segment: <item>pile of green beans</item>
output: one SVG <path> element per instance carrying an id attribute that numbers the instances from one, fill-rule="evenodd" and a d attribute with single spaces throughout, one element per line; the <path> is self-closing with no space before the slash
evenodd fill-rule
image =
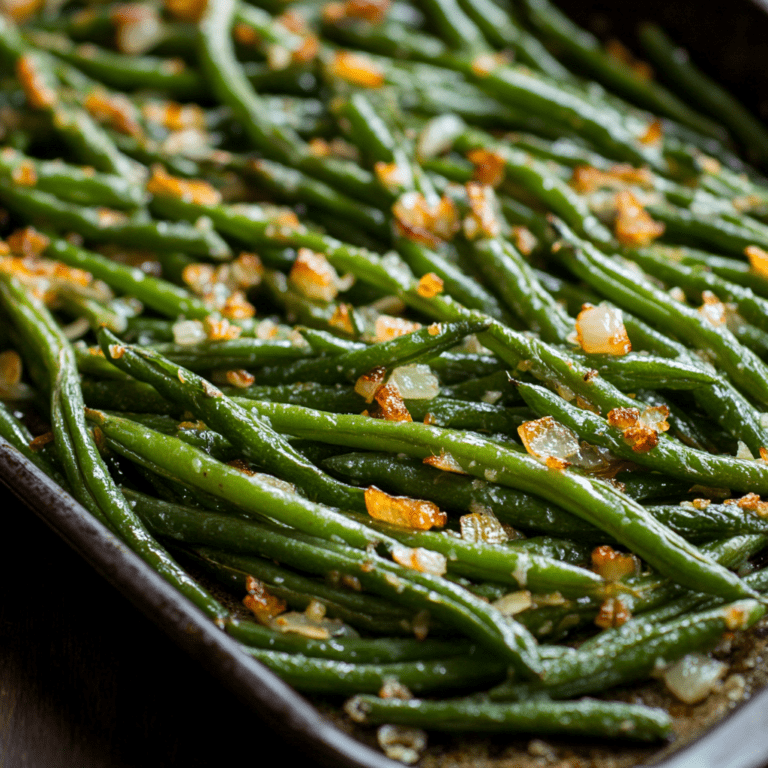
<path id="1" fill-rule="evenodd" d="M 300 691 L 335 701 L 358 726 L 398 726 L 398 738 L 420 739 L 414 729 L 659 742 L 672 737 L 675 709 L 627 702 L 623 690 L 763 619 L 768 585 L 762 552 L 768 539 L 768 399 L 768 130 L 687 60 L 659 28 L 647 24 L 639 38 L 657 73 L 614 53 L 545 0 L 309 0 L 191 0 L 129 4 L 68 0 L 53 14 L 45 3 L 8 4 L 0 15 L 0 372 L 0 436 L 48 474 L 248 653 Z M 412 763 L 418 752 L 393 750 L 379 730 L 383 750 Z"/>

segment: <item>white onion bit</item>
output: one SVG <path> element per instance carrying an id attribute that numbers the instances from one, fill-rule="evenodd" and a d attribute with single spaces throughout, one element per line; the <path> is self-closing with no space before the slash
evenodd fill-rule
<path id="1" fill-rule="evenodd" d="M 698 653 L 690 653 L 664 671 L 663 678 L 668 689 L 679 699 L 687 704 L 694 704 L 702 701 L 707 698 L 718 682 L 725 674 L 728 667 L 725 663 L 712 659 L 705 655 Z"/>

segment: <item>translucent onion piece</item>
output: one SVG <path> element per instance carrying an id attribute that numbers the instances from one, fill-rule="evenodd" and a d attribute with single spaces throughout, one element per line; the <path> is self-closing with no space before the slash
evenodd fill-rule
<path id="1" fill-rule="evenodd" d="M 627 576 L 639 574 L 640 562 L 636 556 L 619 552 L 607 545 L 603 545 L 594 549 L 591 555 L 593 570 L 608 582 L 616 582 Z"/>
<path id="2" fill-rule="evenodd" d="M 518 433 L 528 453 L 541 460 L 553 458 L 569 462 L 580 455 L 580 445 L 575 433 L 549 416 L 522 424 L 518 429 Z"/>
<path id="3" fill-rule="evenodd" d="M 395 385 L 404 399 L 432 399 L 439 394 L 439 382 L 437 378 L 432 372 L 429 366 L 421 364 L 413 364 L 395 368 L 387 383 Z"/>
<path id="4" fill-rule="evenodd" d="M 665 228 L 663 224 L 652 219 L 632 192 L 625 190 L 617 193 L 615 200 L 616 213 L 615 232 L 617 239 L 624 245 L 635 245 L 640 246 L 647 245 L 663 234 Z"/>
<path id="5" fill-rule="evenodd" d="M 377 732 L 377 742 L 388 758 L 410 765 L 416 763 L 427 745 L 427 734 L 423 730 L 406 726 L 388 724 L 380 726 Z"/>
<path id="6" fill-rule="evenodd" d="M 507 532 L 491 510 L 487 508 L 474 512 L 460 517 L 460 529 L 462 539 L 473 542 L 482 542 L 490 544 L 501 544 L 509 539 Z"/>
<path id="7" fill-rule="evenodd" d="M 504 595 L 491 604 L 504 615 L 510 617 L 522 612 L 532 607 L 533 603 L 531 592 L 524 590 L 521 590 Z"/>
<path id="8" fill-rule="evenodd" d="M 197 320 L 186 320 L 175 323 L 172 327 L 174 342 L 180 345 L 193 345 L 205 341 L 207 336 L 203 323 Z"/>
<path id="9" fill-rule="evenodd" d="M 442 554 L 419 547 L 413 548 L 397 544 L 392 547 L 392 557 L 394 561 L 403 566 L 421 572 L 440 576 L 445 574 L 447 570 L 447 560 Z"/>
<path id="10" fill-rule="evenodd" d="M 631 351 L 632 347 L 625 327 L 620 309 L 601 304 L 597 306 L 585 305 L 576 320 L 576 331 L 578 343 L 587 354 L 598 353 L 616 355 L 624 355 Z"/>
<path id="11" fill-rule="evenodd" d="M 364 497 L 367 511 L 372 518 L 396 525 L 412 529 L 427 530 L 433 527 L 443 527 L 447 521 L 447 515 L 436 506 L 433 502 L 406 497 L 389 495 L 374 486 L 370 486 L 365 491 Z"/>
<path id="12" fill-rule="evenodd" d="M 367 403 L 372 403 L 377 393 L 384 385 L 384 381 L 386 374 L 386 369 L 382 366 L 378 366 L 359 377 L 355 384 L 354 389 L 356 393 L 364 398 Z"/>
<path id="13" fill-rule="evenodd" d="M 306 248 L 300 248 L 289 275 L 289 280 L 300 292 L 308 298 L 329 302 L 333 300 L 338 294 L 338 275 L 324 255 L 312 251 Z"/>
<path id="14" fill-rule="evenodd" d="M 663 679 L 668 690 L 680 700 L 687 704 L 694 704 L 702 701 L 708 697 L 718 682 L 726 673 L 728 665 L 699 653 L 690 653 L 665 670 L 663 674 Z"/>

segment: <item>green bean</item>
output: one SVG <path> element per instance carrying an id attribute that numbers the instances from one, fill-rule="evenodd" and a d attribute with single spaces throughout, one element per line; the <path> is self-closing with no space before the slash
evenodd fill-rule
<path id="1" fill-rule="evenodd" d="M 73 229 L 81 232 L 86 239 L 102 242 L 113 242 L 129 246 L 152 247 L 164 250 L 181 250 L 191 254 L 220 258 L 230 255 L 229 247 L 215 232 L 197 228 L 181 222 L 174 223 L 154 221 L 145 217 L 130 217 L 120 212 L 113 212 L 108 209 L 82 206 L 60 200 L 49 193 L 27 187 L 1 185 L 0 197 L 11 209 L 60 231 Z"/>
<path id="2" fill-rule="evenodd" d="M 33 171 L 35 187 L 55 195 L 62 199 L 85 205 L 100 205 L 118 208 L 131 208 L 141 205 L 145 200 L 145 196 L 139 187 L 122 176 L 91 171 L 58 161 L 43 161 L 32 158 L 10 148 L 5 148 L 0 154 L 0 168 L 5 176 L 11 176 L 26 167 Z"/>
<path id="3" fill-rule="evenodd" d="M 356 576 L 363 587 L 385 596 L 398 596 L 400 601 L 420 609 L 426 608 L 442 621 L 465 631 L 469 637 L 492 649 L 525 677 L 538 673 L 539 664 L 533 639 L 522 626 L 505 619 L 487 604 L 437 576 L 403 567 L 376 554 L 367 544 L 377 541 L 386 545 L 386 537 L 328 508 L 313 504 L 268 482 L 258 480 L 211 459 L 205 454 L 176 440 L 148 430 L 126 420 L 91 412 L 88 417 L 97 420 L 111 446 L 132 460 L 160 474 L 170 474 L 199 489 L 227 499 L 245 514 L 267 516 L 281 524 L 280 529 L 258 524 L 253 521 L 194 510 L 185 513 L 177 506 L 172 518 L 162 513 L 154 514 L 154 508 L 142 510 L 154 532 L 190 543 L 261 554 L 322 574 L 335 569 Z M 295 527 L 286 537 L 286 524 Z M 311 536 L 301 529 L 312 530 Z M 268 545 L 269 555 L 263 550 Z"/>
<path id="4" fill-rule="evenodd" d="M 321 358 L 297 362 L 292 365 L 263 372 L 259 380 L 267 384 L 290 383 L 298 381 L 311 381 L 323 384 L 348 382 L 353 383 L 362 375 L 377 367 L 389 367 L 405 365 L 428 360 L 460 342 L 465 336 L 483 330 L 488 324 L 481 321 L 474 323 L 461 322 L 427 327 L 385 342 L 374 344 L 327 359 Z"/>
<path id="5" fill-rule="evenodd" d="M 723 278 L 711 273 L 703 266 L 687 266 L 662 258 L 653 252 L 640 249 L 633 249 L 626 254 L 647 272 L 668 284 L 681 287 L 692 300 L 700 301 L 703 291 L 712 291 L 721 301 L 734 304 L 743 318 L 764 331 L 768 330 L 768 300 L 755 295 L 750 288 L 732 283 Z"/>
<path id="6" fill-rule="evenodd" d="M 614 455 L 637 463 L 649 469 L 661 471 L 670 476 L 695 483 L 708 484 L 744 492 L 768 493 L 768 470 L 763 463 L 726 456 L 714 455 L 685 446 L 657 432 L 658 443 L 654 445 L 639 445 L 637 451 L 631 438 L 625 437 L 625 429 L 612 425 L 602 417 L 587 410 L 577 408 L 546 388 L 520 382 L 519 387 L 521 395 L 534 412 L 540 416 L 551 416 L 575 432 L 582 439 L 591 444 L 607 448 Z"/>
<path id="7" fill-rule="evenodd" d="M 331 572 L 326 580 L 306 576 L 262 558 L 201 547 L 194 549 L 196 560 L 203 569 L 232 590 L 237 589 L 239 594 L 243 594 L 246 575 L 252 575 L 266 584 L 270 593 L 285 601 L 289 607 L 305 611 L 313 600 L 321 601 L 329 616 L 339 618 L 349 625 L 366 632 L 398 636 L 413 634 L 412 613 L 407 608 L 369 593 L 358 592 L 341 584 L 343 576 L 340 572 Z M 247 623 L 241 622 L 234 626 L 231 621 L 227 630 L 245 644 L 260 645 L 262 636 Z M 406 656 L 417 658 L 410 641 L 399 647 L 399 654 L 392 653 L 385 658 L 386 648 L 365 657 L 370 660 L 406 660 Z M 426 646 L 422 658 L 445 656 L 449 653 L 431 653 L 431 644 Z M 143 496 L 140 502 L 163 506 L 168 504 Z M 362 651 L 349 657 L 352 661 L 362 655 Z M 332 581 L 339 578 L 340 586 L 333 586 Z M 430 630 L 437 629 L 430 624 Z"/>
<path id="8" fill-rule="evenodd" d="M 610 702 L 586 699 L 574 702 L 561 702 L 538 699 L 522 703 L 481 703 L 474 699 L 442 701 L 418 699 L 400 700 L 358 695 L 347 702 L 345 709 L 353 720 L 370 724 L 388 723 L 429 728 L 436 730 L 535 734 L 539 735 L 588 736 L 607 738 L 620 737 L 648 741 L 664 739 L 671 733 L 672 721 L 664 710 L 641 705 Z"/>
<path id="9" fill-rule="evenodd" d="M 664 292 L 656 287 L 642 275 L 605 256 L 592 246 L 570 234 L 560 224 L 559 229 L 569 244 L 557 252 L 557 257 L 563 259 L 569 267 L 619 304 L 654 323 L 674 327 L 676 335 L 699 349 L 709 349 L 714 359 L 739 385 L 745 392 L 760 402 L 768 403 L 768 368 L 756 355 L 742 346 L 725 327 L 712 325 L 696 311 L 678 303 L 672 303 Z"/>
<path id="10" fill-rule="evenodd" d="M 0 274 L 0 300 L 37 355 L 44 359 L 49 372 L 53 429 L 58 455 L 63 464 L 71 492 L 101 522 L 118 533 L 128 546 L 211 618 L 221 623 L 228 612 L 188 575 L 149 534 L 124 500 L 108 471 L 87 428 L 83 414 L 83 404 L 74 357 L 71 347 L 44 306 L 28 296 L 15 279 Z"/>
<path id="11" fill-rule="evenodd" d="M 715 82 L 698 69 L 689 59 L 687 52 L 683 49 L 675 47 L 673 43 L 657 25 L 646 23 L 640 27 L 639 39 L 649 57 L 662 71 L 663 76 L 668 77 L 676 87 L 684 92 L 686 97 L 698 105 L 727 127 L 744 146 L 752 159 L 763 164 L 768 158 L 765 147 L 768 140 L 768 133 L 758 120 L 749 113 L 742 105 Z"/>
<path id="12" fill-rule="evenodd" d="M 764 615 L 765 607 L 755 600 L 743 600 L 661 624 L 644 621 L 641 617 L 616 629 L 606 630 L 601 638 L 606 637 L 599 645 L 584 651 L 578 650 L 547 663 L 541 684 L 503 684 L 489 694 L 492 699 L 524 699 L 539 691 L 545 691 L 547 696 L 553 698 L 565 698 L 599 691 L 646 677 L 655 667 L 659 659 L 669 663 L 690 652 L 708 648 L 715 644 L 726 630 L 747 629 Z"/>
<path id="13" fill-rule="evenodd" d="M 363 508 L 362 493 L 330 478 L 301 456 L 263 420 L 223 395 L 220 390 L 198 375 L 167 360 L 157 353 L 130 345 L 124 345 L 105 329 L 101 329 L 99 336 L 104 353 L 117 367 L 150 384 L 165 397 L 182 405 L 230 440 L 245 456 L 259 465 L 286 475 L 312 497 L 355 508 Z"/>
<path id="14" fill-rule="evenodd" d="M 211 314 L 211 310 L 199 299 L 185 289 L 180 288 L 168 281 L 148 275 L 138 268 L 130 267 L 72 244 L 63 239 L 52 238 L 45 251 L 46 255 L 70 266 L 85 270 L 114 289 L 124 292 L 140 300 L 144 304 L 169 317 L 176 318 L 180 316 L 203 320 Z"/>
<path id="15" fill-rule="evenodd" d="M 354 447 L 402 452 L 417 458 L 449 454 L 463 472 L 537 495 L 559 505 L 600 528 L 644 558 L 651 565 L 680 584 L 718 594 L 740 596 L 752 594 L 734 575 L 714 565 L 694 547 L 659 523 L 635 502 L 620 494 L 608 484 L 567 471 L 551 470 L 531 457 L 513 451 L 480 436 L 408 422 L 387 422 L 362 416 L 323 414 L 302 407 L 252 402 L 251 407 L 268 417 L 275 428 L 326 442 Z"/>
<path id="16" fill-rule="evenodd" d="M 171 94 L 176 98 L 188 98 L 200 95 L 204 88 L 204 83 L 197 72 L 188 68 L 182 59 L 165 59 L 147 54 L 142 55 L 118 53 L 91 43 L 75 46 L 66 36 L 48 32 L 33 32 L 26 35 L 31 42 L 48 51 L 90 76 L 110 87 L 122 90 L 157 89 Z"/>
<path id="17" fill-rule="evenodd" d="M 709 136 L 722 137 L 723 131 L 718 125 L 696 112 L 657 82 L 638 73 L 629 65 L 610 55 L 595 37 L 569 20 L 563 13 L 547 0 L 525 0 L 524 4 L 529 20 L 545 37 L 553 40 L 582 67 L 593 76 L 610 88 L 641 106 L 657 111 Z"/>
<path id="18" fill-rule="evenodd" d="M 404 662 L 377 665 L 352 663 L 246 647 L 245 651 L 279 674 L 286 681 L 300 691 L 341 695 L 347 695 L 359 692 L 378 693 L 388 679 L 396 679 L 410 690 L 417 692 L 453 690 L 471 687 L 479 682 L 483 684 L 497 680 L 505 674 L 505 667 L 496 660 L 462 656 L 432 661 Z"/>

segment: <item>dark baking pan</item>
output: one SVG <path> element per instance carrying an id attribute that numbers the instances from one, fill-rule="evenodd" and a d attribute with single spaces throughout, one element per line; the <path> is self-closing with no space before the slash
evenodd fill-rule
<path id="1" fill-rule="evenodd" d="M 75 734 L 40 732 L 41 740 L 59 739 L 63 748 L 98 733 L 104 741 L 104 757 L 76 760 L 83 768 L 131 765 L 175 766 L 236 763 L 246 750 L 247 759 L 270 764 L 300 758 L 303 765 L 339 768 L 395 768 L 399 765 L 338 729 L 314 707 L 265 668 L 240 652 L 236 644 L 208 621 L 72 499 L 0 439 L 0 481 L 5 487 L 2 506 L 4 520 L 3 593 L 24 602 L 25 620 L 15 629 L 12 599 L 4 597 L 0 612 L 0 653 L 14 648 L 16 654 L 0 655 L 0 763 L 7 767 L 52 765 L 34 743 L 36 724 L 49 722 L 37 711 L 13 711 L 14 690 L 7 687 L 10 678 L 18 685 L 42 676 L 39 666 L 18 676 L 9 675 L 9 667 L 55 646 L 57 634 L 65 623 L 69 646 L 59 652 L 76 656 L 78 646 L 90 646 L 94 657 L 80 662 L 83 669 L 92 669 L 93 684 L 73 684 L 67 694 L 46 703 Z M 652 18 L 692 51 L 693 59 L 763 117 L 768 103 L 768 7 L 741 0 L 728 3 L 656 0 L 633 3 L 560 1 L 560 5 L 579 23 L 605 37 L 616 36 L 631 45 L 638 21 Z M 740 706 L 698 740 L 657 764 L 661 768 L 758 768 L 768 765 L 768 690 L 762 691 Z M 126 674 L 139 678 L 121 682 L 137 696 L 146 693 L 130 707 L 135 723 L 122 731 L 145 741 L 117 756 L 109 752 L 109 739 L 122 732 L 108 719 L 118 716 L 105 702 L 112 692 L 101 691 L 93 713 L 80 713 L 82 689 L 99 690 L 101 678 L 113 672 L 98 665 L 133 653 L 138 659 Z M 93 573 L 71 574 L 78 566 L 53 538 L 41 560 L 36 542 L 17 537 L 15 527 L 27 531 L 28 521 L 14 522 L 14 516 L 26 513 L 10 494 L 28 507 L 129 601 L 164 631 L 175 645 L 166 647 L 164 639 Z M 156 725 L 180 729 L 191 743 L 182 748 L 166 733 L 151 732 Z M 54 663 L 45 674 L 59 675 L 59 685 L 66 688 L 72 681 Z M 175 719 L 162 719 L 164 708 L 177 708 L 181 714 Z M 15 728 L 30 743 L 13 748 Z M 185 696 L 201 712 L 197 721 L 186 707 Z M 56 601 L 74 582 L 82 591 Z M 175 648 L 182 648 L 193 662 L 175 658 Z M 113 644 L 116 649 L 111 656 L 97 644 Z M 44 541 L 47 534 L 38 527 L 32 531 Z M 82 754 L 75 744 L 71 756 Z M 15 644 L 7 639 L 18 632 Z"/>

